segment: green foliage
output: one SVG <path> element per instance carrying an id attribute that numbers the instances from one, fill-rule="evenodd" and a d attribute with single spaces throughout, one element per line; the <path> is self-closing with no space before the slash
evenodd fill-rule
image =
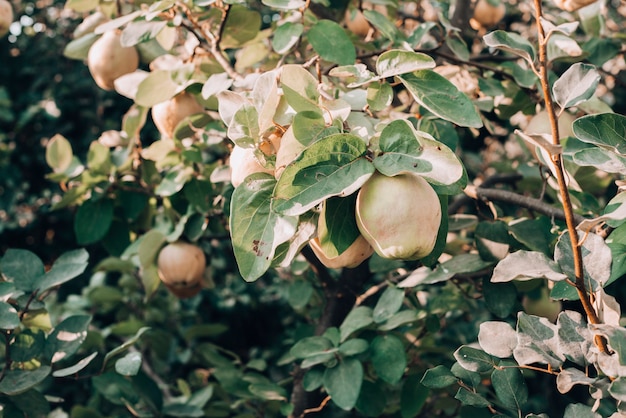
<path id="1" fill-rule="evenodd" d="M 624 104 L 619 29 L 624 29 L 623 13 L 593 4 L 571 14 L 544 3 L 539 37 L 530 4 L 506 2 L 508 16 L 492 28 L 472 29 L 464 3 L 391 1 L 369 3 L 281 1 L 149 1 L 145 3 L 70 0 L 41 11 L 55 47 L 35 47 L 40 27 L 28 23 L 35 6 L 15 10 L 22 16 L 0 46 L 3 81 L 0 91 L 0 234 L 9 231 L 0 264 L 0 328 L 3 338 L 0 398 L 2 417 L 50 416 L 241 417 L 304 416 L 317 411 L 322 416 L 614 417 L 624 413 L 626 342 L 620 305 L 626 296 L 619 285 L 626 271 L 626 207 L 621 176 L 626 173 Z M 328 259 L 344 256 L 361 235 L 355 218 L 356 195 L 373 174 L 393 177 L 406 171 L 422 177 L 434 188 L 443 214 L 433 251 L 420 260 L 390 260 L 375 254 L 356 268 L 328 269 L 306 244 L 316 237 Z M 100 34 L 119 29 L 122 45 L 139 51 L 142 68 L 115 80 L 115 92 L 97 92 L 82 62 Z M 162 285 L 161 247 L 181 239 L 201 248 L 208 264 L 199 282 Z M 181 109 L 168 115 L 174 133 L 155 130 L 161 104 L 183 93 L 198 103 L 192 112 Z M 553 128 L 528 121 L 552 103 L 555 111 L 549 118 L 573 118 L 572 137 L 553 138 Z M 48 245 L 34 239 L 31 252 L 16 235 L 38 225 L 22 212 L 63 219 L 58 225 L 42 223 Z M 361 10 L 368 35 L 350 32 L 341 17 Z M 50 75 L 52 67 L 36 55 L 58 59 L 62 49 L 68 71 Z M 61 76 L 75 83 L 61 91 L 35 89 Z M 37 56 L 38 79 L 14 75 L 35 71 L 24 62 Z M 238 167 L 233 148 L 251 151 Z M 424 203 L 406 195 L 418 213 Z M 86 101 L 100 104 L 98 112 L 86 108 Z M 559 311 L 530 312 L 549 305 Z"/>

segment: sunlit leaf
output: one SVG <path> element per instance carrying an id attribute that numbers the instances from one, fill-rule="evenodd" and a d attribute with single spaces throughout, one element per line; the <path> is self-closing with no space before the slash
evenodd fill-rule
<path id="1" fill-rule="evenodd" d="M 476 110 L 475 106 L 465 94 L 461 92 L 449 81 L 446 78 L 431 70 L 420 70 L 413 73 L 403 75 L 399 77 L 402 82 L 418 103 L 436 115 L 457 125 L 477 128 L 482 127 L 482 121 Z"/>
<path id="2" fill-rule="evenodd" d="M 575 63 L 564 72 L 559 79 L 555 81 L 552 90 L 556 101 L 563 109 L 577 105 L 593 96 L 600 81 L 600 75 L 592 65 L 580 63 Z"/>

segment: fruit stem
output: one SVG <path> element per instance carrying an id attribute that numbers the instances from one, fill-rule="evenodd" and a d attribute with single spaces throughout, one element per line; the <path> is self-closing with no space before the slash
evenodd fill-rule
<path id="1" fill-rule="evenodd" d="M 556 175 L 567 227 L 570 238 L 574 261 L 575 286 L 588 319 L 591 324 L 597 324 L 601 322 L 592 304 L 589 293 L 584 282 L 584 271 L 581 245 L 576 227 L 574 212 L 564 172 L 561 153 L 553 153 L 551 157 Z M 555 111 L 548 78 L 547 47 L 547 38 L 541 21 L 542 13 L 542 0 L 534 0 L 535 10 L 535 18 L 538 29 L 539 59 L 539 66 L 538 70 L 544 97 L 546 110 L 549 116 L 553 144 L 559 146 L 560 140 L 558 125 L 558 118 Z M 596 335 L 595 342 L 602 353 L 609 353 L 606 338 Z"/>

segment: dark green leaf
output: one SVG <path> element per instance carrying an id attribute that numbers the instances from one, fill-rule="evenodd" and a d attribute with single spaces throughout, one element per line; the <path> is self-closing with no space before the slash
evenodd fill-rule
<path id="1" fill-rule="evenodd" d="M 53 363 L 66 359 L 77 351 L 85 340 L 87 336 L 87 330 L 92 318 L 88 315 L 75 315 L 67 318 L 55 327 L 53 331 L 47 339 L 45 349 L 45 355 Z"/>
<path id="2" fill-rule="evenodd" d="M 0 394 L 4 394 L 9 396 L 13 396 L 24 392 L 40 383 L 50 374 L 51 370 L 50 366 L 43 366 L 31 371 L 20 370 L 18 369 L 8 370 L 0 381 Z"/>
<path id="3" fill-rule="evenodd" d="M 342 409 L 349 410 L 355 406 L 360 392 L 363 380 L 363 368 L 361 362 L 353 358 L 348 358 L 339 362 L 335 367 L 326 369 L 323 380 L 326 391 L 336 405 Z"/>
<path id="4" fill-rule="evenodd" d="M 367 326 L 373 323 L 372 310 L 370 307 L 362 306 L 358 306 L 351 311 L 344 320 L 340 327 L 340 333 L 341 337 L 339 341 L 343 341 L 354 332 Z"/>
<path id="5" fill-rule="evenodd" d="M 369 343 L 365 340 L 356 338 L 354 339 L 350 339 L 346 341 L 339 346 L 339 351 L 342 355 L 347 356 L 351 356 L 363 353 L 369 348 Z"/>
<path id="6" fill-rule="evenodd" d="M 292 356 L 298 359 L 316 356 L 320 354 L 324 354 L 331 353 L 336 350 L 330 340 L 321 336 L 315 336 L 302 339 L 291 348 L 290 353 Z"/>
<path id="7" fill-rule="evenodd" d="M 481 350 L 464 345 L 463 345 L 454 352 L 454 357 L 462 367 L 469 371 L 478 372 L 480 373 L 487 372 L 493 369 L 496 365 L 493 357 Z"/>
<path id="8" fill-rule="evenodd" d="M 447 387 L 457 382 L 458 378 L 446 367 L 442 365 L 439 365 L 431 369 L 426 370 L 421 380 L 421 384 L 428 388 L 439 389 Z"/>
<path id="9" fill-rule="evenodd" d="M 399 382 L 403 375 L 407 364 L 407 360 L 405 352 L 405 348 L 401 340 L 392 335 L 382 335 L 376 337 L 372 342 L 370 346 L 371 359 L 374 369 L 379 377 L 383 380 L 391 384 L 395 384 Z"/>
<path id="10" fill-rule="evenodd" d="M 380 323 L 388 319 L 398 312 L 401 307 L 404 300 L 404 290 L 390 285 L 385 290 L 379 299 L 373 310 L 373 318 L 375 322 Z"/>
<path id="11" fill-rule="evenodd" d="M 430 391 L 427 387 L 420 382 L 421 378 L 417 375 L 411 375 L 406 378 L 403 384 L 402 388 L 400 404 L 401 414 L 401 418 L 409 418 L 417 416 L 425 404 Z"/>
<path id="12" fill-rule="evenodd" d="M 492 283 L 491 281 L 485 280 L 483 283 L 483 295 L 485 299 L 486 306 L 488 310 L 498 317 L 504 318 L 513 312 L 517 298 L 517 291 L 515 285 L 512 283 Z"/>
<path id="13" fill-rule="evenodd" d="M 12 281 L 17 289 L 30 292 L 36 289 L 32 286 L 35 280 L 45 273 L 44 263 L 34 254 L 28 250 L 14 249 L 8 249 L 0 261 L 0 270 L 5 277 L 10 281 Z"/>
<path id="14" fill-rule="evenodd" d="M 513 366 L 495 369 L 492 373 L 491 378 L 492 384 L 499 400 L 508 408 L 519 411 L 525 406 L 528 399 L 528 390 L 524 378 L 520 369 L 516 367 L 514 363 L 510 364 L 506 363 L 501 366 Z"/>
<path id="15" fill-rule="evenodd" d="M 88 265 L 89 253 L 84 249 L 80 249 L 78 250 L 70 251 L 63 254 L 55 261 L 51 269 L 44 275 L 34 282 L 33 286 L 40 292 L 43 292 L 51 288 L 64 283 L 78 276 L 84 272 Z"/>
<path id="16" fill-rule="evenodd" d="M 380 385 L 364 380 L 361 389 L 357 402 L 355 406 L 357 411 L 361 413 L 363 416 L 370 417 L 380 417 L 387 406 L 387 400 L 386 393 L 381 389 Z"/>
<path id="17" fill-rule="evenodd" d="M 455 399 L 459 400 L 463 405 L 468 405 L 483 408 L 489 407 L 490 402 L 481 395 L 477 393 L 469 391 L 467 388 L 460 387 L 455 395 Z"/>
<path id="18" fill-rule="evenodd" d="M 74 222 L 74 230 L 76 235 L 77 241 L 80 245 L 86 245 L 94 243 L 105 237 L 110 227 L 113 217 L 113 204 L 111 200 L 107 199 L 102 199 L 96 201 L 90 200 L 86 201 L 78 208 Z"/>

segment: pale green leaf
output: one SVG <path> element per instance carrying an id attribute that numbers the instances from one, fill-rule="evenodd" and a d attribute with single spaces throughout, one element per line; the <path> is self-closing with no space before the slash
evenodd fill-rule
<path id="1" fill-rule="evenodd" d="M 298 215 L 304 213 L 331 196 L 346 196 L 352 194 L 361 187 L 374 171 L 374 167 L 365 157 L 367 146 L 363 140 L 351 134 L 334 134 L 316 142 L 304 150 L 297 159 L 286 167 L 276 185 L 272 202 L 272 210 L 288 215 Z"/>
<path id="2" fill-rule="evenodd" d="M 45 155 L 47 164 L 57 173 L 65 172 L 70 166 L 72 162 L 73 154 L 71 143 L 66 138 L 59 134 L 57 134 L 50 139 L 46 146 L 46 153 Z"/>
<path id="3" fill-rule="evenodd" d="M 483 39 L 486 45 L 490 47 L 501 49 L 519 56 L 523 58 L 531 64 L 534 62 L 536 54 L 533 45 L 519 34 L 506 32 L 502 30 L 497 30 L 484 36 Z"/>
<path id="4" fill-rule="evenodd" d="M 468 97 L 457 89 L 455 85 L 450 82 L 446 78 L 431 70 L 420 70 L 413 73 L 399 76 L 400 79 L 417 102 L 424 107 L 443 119 L 447 120 L 461 126 L 478 128 L 483 126 L 482 121 L 474 105 Z"/>
<path id="5" fill-rule="evenodd" d="M 330 20 L 320 20 L 311 27 L 307 35 L 310 43 L 313 48 L 320 56 L 324 60 L 341 65 L 348 65 L 353 64 L 356 59 L 356 52 L 355 47 L 343 28 L 338 24 Z"/>
<path id="6" fill-rule="evenodd" d="M 435 62 L 431 57 L 423 53 L 395 49 L 393 50 L 386 51 L 380 54 L 376 62 L 376 70 L 380 78 L 385 78 L 425 69 L 430 69 L 435 67 Z"/>
<path id="7" fill-rule="evenodd" d="M 287 53 L 299 40 L 305 27 L 300 23 L 286 22 L 275 30 L 272 40 L 272 46 L 275 52 L 282 54 Z"/>
<path id="8" fill-rule="evenodd" d="M 595 66 L 581 63 L 576 63 L 572 65 L 555 81 L 552 89 L 555 100 L 563 109 L 577 105 L 589 99 L 594 95 L 600 80 L 600 74 L 596 71 Z"/>
<path id="9" fill-rule="evenodd" d="M 261 172 L 248 177 L 233 193 L 231 204 L 230 224 L 232 243 L 240 273 L 246 281 L 253 281 L 259 278 L 270 266 L 277 247 L 288 240 L 295 234 L 297 225 L 297 217 L 281 215 L 272 210 L 270 206 L 272 194 L 276 182 L 273 176 Z"/>

